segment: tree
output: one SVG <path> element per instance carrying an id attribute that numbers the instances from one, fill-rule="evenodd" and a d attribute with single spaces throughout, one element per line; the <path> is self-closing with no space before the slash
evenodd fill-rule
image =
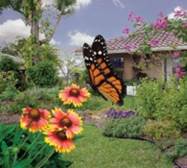
<path id="1" fill-rule="evenodd" d="M 39 38 L 40 34 L 40 30 L 42 30 L 42 25 L 40 24 L 42 19 L 42 14 L 43 14 L 45 10 L 50 10 L 51 8 L 51 6 L 56 9 L 56 15 L 57 13 L 56 22 L 53 27 L 52 30 L 50 26 L 47 27 L 50 28 L 50 34 L 48 30 L 49 35 L 47 35 L 46 39 L 41 41 L 41 43 L 49 42 L 52 38 L 59 23 L 63 15 L 65 15 L 70 13 L 73 11 L 73 7 L 72 7 L 76 2 L 76 0 L 54 0 L 53 4 L 46 6 L 48 7 L 43 7 L 42 3 L 44 2 L 41 0 L 1 0 L 0 3 L 0 12 L 7 8 L 10 8 L 18 12 L 24 16 L 26 24 L 29 24 L 31 27 L 31 34 L 33 38 L 34 43 L 38 43 L 38 45 L 40 41 Z"/>

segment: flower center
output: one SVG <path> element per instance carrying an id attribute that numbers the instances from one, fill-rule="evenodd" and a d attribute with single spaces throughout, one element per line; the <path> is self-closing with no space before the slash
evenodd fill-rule
<path id="1" fill-rule="evenodd" d="M 72 121 L 68 118 L 66 117 L 61 120 L 61 124 L 62 126 L 71 127 L 72 123 Z"/>
<path id="2" fill-rule="evenodd" d="M 79 90 L 79 89 L 74 88 L 70 90 L 70 95 L 76 97 L 78 97 L 80 93 Z"/>
<path id="3" fill-rule="evenodd" d="M 34 120 L 38 120 L 40 118 L 40 114 L 38 110 L 34 109 L 30 112 L 30 117 Z"/>
<path id="4" fill-rule="evenodd" d="M 63 131 L 59 131 L 55 134 L 62 140 L 66 140 L 67 138 L 67 137 L 65 133 L 65 131 L 61 130 Z"/>

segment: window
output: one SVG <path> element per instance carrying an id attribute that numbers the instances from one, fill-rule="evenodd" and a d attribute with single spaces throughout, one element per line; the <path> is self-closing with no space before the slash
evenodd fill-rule
<path id="1" fill-rule="evenodd" d="M 112 57 L 111 60 L 112 66 L 115 68 L 123 68 L 124 63 L 124 59 L 121 55 L 121 57 Z"/>

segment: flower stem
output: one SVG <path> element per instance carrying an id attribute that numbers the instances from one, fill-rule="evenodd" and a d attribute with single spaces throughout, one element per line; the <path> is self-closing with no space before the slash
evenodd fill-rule
<path id="1" fill-rule="evenodd" d="M 40 168 L 44 165 L 46 164 L 46 163 L 49 159 L 55 152 L 53 149 L 49 154 L 40 161 L 35 167 L 36 168 Z"/>

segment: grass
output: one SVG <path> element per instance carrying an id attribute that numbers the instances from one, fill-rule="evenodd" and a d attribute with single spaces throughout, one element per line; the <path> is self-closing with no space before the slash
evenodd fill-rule
<path id="1" fill-rule="evenodd" d="M 172 164 L 154 145 L 147 142 L 135 140 L 120 139 L 104 137 L 98 129 L 88 124 L 85 128 L 81 138 L 76 141 L 77 146 L 76 150 L 69 154 L 66 154 L 64 157 L 65 160 L 72 162 L 70 168 L 172 168 Z"/>

